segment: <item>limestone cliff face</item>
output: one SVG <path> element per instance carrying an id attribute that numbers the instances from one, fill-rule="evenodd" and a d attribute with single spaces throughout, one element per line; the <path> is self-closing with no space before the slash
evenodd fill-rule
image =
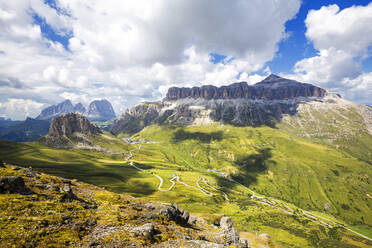
<path id="1" fill-rule="evenodd" d="M 213 86 L 207 86 L 188 88 L 179 88 L 173 87 L 169 89 L 165 99 L 158 102 L 140 104 L 135 106 L 128 110 L 115 120 L 111 130 L 112 133 L 117 134 L 122 132 L 127 133 L 135 133 L 147 126 L 153 124 L 199 125 L 214 122 L 243 126 L 255 126 L 264 125 L 273 126 L 282 119 L 283 115 L 287 114 L 292 115 L 296 114 L 297 106 L 302 103 L 317 100 L 324 101 L 324 97 L 328 94 L 326 90 L 310 84 L 306 84 L 282 78 L 271 74 L 268 78 L 252 86 L 244 82 L 232 84 L 228 86 L 217 87 Z"/>
<path id="2" fill-rule="evenodd" d="M 226 86 L 219 87 L 208 85 L 200 87 L 186 88 L 173 87 L 169 89 L 165 100 L 173 101 L 186 98 L 192 98 L 196 99 L 200 98 L 208 100 L 215 99 L 240 99 L 238 98 L 257 100 L 279 100 L 292 99 L 298 97 L 324 97 L 327 91 L 323 89 L 310 84 L 301 83 L 274 75 L 271 75 L 264 80 L 254 85 L 249 85 L 245 82 L 236 83 Z"/>
<path id="3" fill-rule="evenodd" d="M 90 135 L 102 133 L 102 131 L 96 126 L 90 123 L 89 120 L 85 117 L 79 114 L 74 113 L 70 113 L 70 114 L 63 115 L 52 120 L 50 127 L 50 129 L 48 135 L 51 136 L 55 137 L 66 136 L 71 135 L 75 133 L 80 133 Z"/>

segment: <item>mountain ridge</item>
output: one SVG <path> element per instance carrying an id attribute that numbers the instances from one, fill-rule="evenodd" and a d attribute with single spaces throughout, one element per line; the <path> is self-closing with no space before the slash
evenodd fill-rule
<path id="1" fill-rule="evenodd" d="M 239 82 L 224 86 L 218 87 L 210 85 L 205 85 L 200 87 L 184 88 L 172 87 L 168 89 L 165 100 L 172 101 L 190 97 L 196 99 L 201 98 L 209 100 L 214 99 L 240 99 L 238 98 L 257 100 L 280 100 L 291 99 L 297 97 L 324 97 L 327 92 L 326 90 L 310 84 L 302 83 L 293 80 L 287 79 L 272 74 L 260 82 L 253 85 L 248 85 L 247 82 Z"/>
<path id="2" fill-rule="evenodd" d="M 219 122 L 223 124 L 231 124 L 241 126 L 254 126 L 267 125 L 273 127 L 279 122 L 285 114 L 294 115 L 297 113 L 297 107 L 301 104 L 313 101 L 336 101 L 340 97 L 325 90 L 310 84 L 306 84 L 283 78 L 275 75 L 271 75 L 255 85 L 251 86 L 244 82 L 236 83 L 226 86 L 217 87 L 209 85 L 205 86 L 189 88 L 181 88 L 173 87 L 169 89 L 167 95 L 163 100 L 157 102 L 137 104 L 122 114 L 119 118 L 115 119 L 110 131 L 114 134 L 138 132 L 143 128 L 151 124 L 173 124 L 188 125 L 209 124 L 213 122 Z"/>

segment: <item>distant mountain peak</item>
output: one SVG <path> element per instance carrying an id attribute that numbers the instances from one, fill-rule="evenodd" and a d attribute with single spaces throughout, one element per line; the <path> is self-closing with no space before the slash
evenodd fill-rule
<path id="1" fill-rule="evenodd" d="M 91 102 L 87 110 L 82 103 L 78 103 L 74 106 L 69 99 L 67 99 L 58 104 L 50 106 L 42 110 L 39 116 L 36 117 L 36 119 L 41 120 L 50 120 L 64 114 L 73 113 L 78 113 L 88 117 L 89 120 L 94 121 L 106 121 L 112 119 L 116 117 L 115 113 L 111 104 L 108 100 L 104 99 L 100 100 L 95 100 Z"/>
<path id="2" fill-rule="evenodd" d="M 95 100 L 91 102 L 87 111 L 87 115 L 89 119 L 99 121 L 103 121 L 112 119 L 116 117 L 115 113 L 111 104 L 108 100 L 104 99 L 100 100 Z"/>
<path id="3" fill-rule="evenodd" d="M 288 80 L 274 74 L 270 74 L 270 75 L 260 82 L 260 83 L 269 82 L 277 81 L 282 80 Z"/>

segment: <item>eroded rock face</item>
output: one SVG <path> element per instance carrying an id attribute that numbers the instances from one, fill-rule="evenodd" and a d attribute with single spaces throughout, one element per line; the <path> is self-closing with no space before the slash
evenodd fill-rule
<path id="1" fill-rule="evenodd" d="M 323 89 L 310 84 L 306 84 L 283 78 L 271 74 L 269 77 L 254 85 L 249 85 L 245 82 L 236 83 L 226 86 L 219 87 L 208 85 L 200 87 L 184 88 L 173 87 L 169 89 L 165 100 L 173 101 L 185 98 L 193 98 L 195 99 L 200 98 L 208 100 L 215 99 L 240 99 L 238 98 L 257 100 L 279 100 L 292 99 L 296 97 L 322 97 L 326 94 L 326 90 Z"/>
<path id="2" fill-rule="evenodd" d="M 85 117 L 79 114 L 74 113 L 70 113 L 70 114 L 63 115 L 52 120 L 52 121 L 48 135 L 54 137 L 66 136 L 71 135 L 75 133 L 81 133 L 90 135 L 103 133 L 102 132 L 97 126 L 96 126 L 90 123 L 88 119 Z"/>
<path id="3" fill-rule="evenodd" d="M 90 103 L 89 107 L 86 114 L 87 116 L 90 120 L 99 121 L 103 121 L 110 120 L 116 117 L 115 113 L 112 106 L 110 102 L 104 99 L 102 100 L 96 100 Z"/>

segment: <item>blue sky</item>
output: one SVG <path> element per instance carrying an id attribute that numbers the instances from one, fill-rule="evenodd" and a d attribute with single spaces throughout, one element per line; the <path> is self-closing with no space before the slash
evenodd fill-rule
<path id="1" fill-rule="evenodd" d="M 88 104 L 92 100 L 106 98 L 112 103 L 117 114 L 139 102 L 161 99 L 170 86 L 190 86 L 208 84 L 219 86 L 238 81 L 246 81 L 250 84 L 256 83 L 272 73 L 303 82 L 311 83 L 343 95 L 346 100 L 372 105 L 372 1 L 252 0 L 248 1 L 200 0 L 180 0 L 176 2 L 165 0 L 143 0 L 119 2 L 115 0 L 79 1 L 36 0 L 1 1 L 0 9 L 0 116 L 23 119 L 27 116 L 36 117 L 43 107 L 69 99 L 74 103 Z"/>
<path id="2" fill-rule="evenodd" d="M 311 10 L 319 10 L 322 6 L 326 6 L 336 4 L 340 7 L 340 10 L 356 5 L 360 5 L 365 6 L 372 2 L 368 0 L 354 1 L 347 0 L 341 1 L 332 0 L 334 1 L 325 0 L 323 1 L 309 0 L 303 0 L 300 8 L 295 18 L 286 22 L 285 27 L 286 31 L 289 33 L 289 37 L 278 43 L 279 48 L 274 59 L 266 63 L 274 74 L 290 74 L 296 62 L 302 59 L 316 55 L 317 51 L 311 42 L 309 42 L 305 36 L 306 29 L 305 24 L 305 20 L 310 9 Z M 366 72 L 372 72 L 372 57 L 363 60 L 363 70 Z M 211 61 L 214 63 L 219 63 L 225 59 L 227 55 L 223 55 L 216 53 L 211 53 Z"/>

